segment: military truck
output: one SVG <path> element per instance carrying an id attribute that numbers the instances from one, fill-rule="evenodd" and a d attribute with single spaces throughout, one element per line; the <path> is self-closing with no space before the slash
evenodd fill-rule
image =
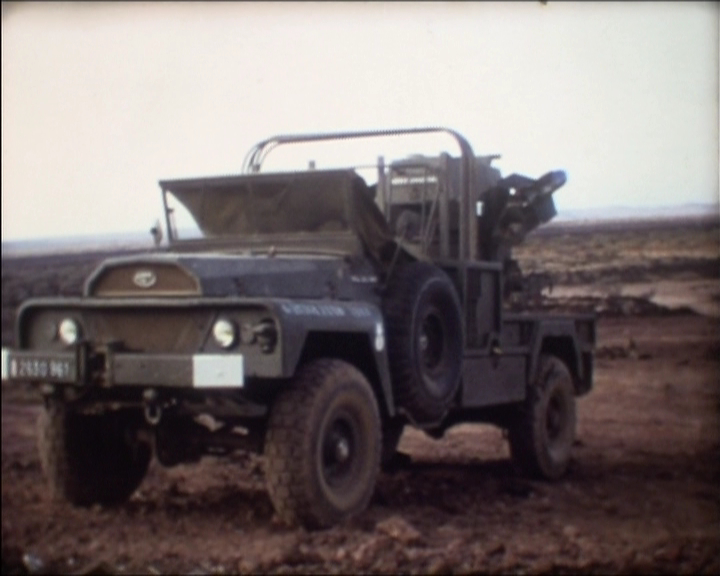
<path id="1" fill-rule="evenodd" d="M 518 472 L 546 479 L 557 479 L 567 471 L 575 432 L 576 398 L 591 390 L 596 323 L 592 315 L 557 315 L 517 306 L 526 285 L 511 248 L 556 213 L 552 195 L 566 180 L 558 170 L 536 179 L 515 174 L 504 178 L 492 164 L 494 156 L 476 156 L 464 136 L 443 127 L 281 136 L 262 141 L 249 152 L 241 175 L 160 181 L 168 243 L 146 253 L 104 260 L 85 281 L 82 297 L 27 300 L 18 310 L 15 348 L 2 350 L 2 380 L 37 383 L 46 404 L 39 422 L 39 452 L 52 497 L 78 505 L 117 504 L 127 500 L 141 483 L 153 454 L 165 467 L 244 449 L 264 454 L 267 489 L 280 519 L 312 528 L 330 526 L 365 510 L 382 467 L 391 466 L 404 427 L 413 426 L 436 438 L 458 423 L 490 423 L 505 429 Z M 379 157 L 370 185 L 358 168 L 262 172 L 263 161 L 272 149 L 290 144 L 437 133 L 455 139 L 459 153 L 408 157 L 388 162 Z"/>

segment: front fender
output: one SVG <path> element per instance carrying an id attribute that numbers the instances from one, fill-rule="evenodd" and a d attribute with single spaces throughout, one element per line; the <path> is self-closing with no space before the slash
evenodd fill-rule
<path id="1" fill-rule="evenodd" d="M 378 376 L 384 403 L 390 415 L 394 414 L 394 407 L 386 346 L 384 322 L 380 308 L 372 303 L 358 302 L 304 300 L 275 300 L 273 304 L 274 312 L 281 327 L 282 339 L 282 362 L 284 375 L 290 377 L 296 373 L 307 341 L 311 334 L 324 333 L 331 335 L 363 335 L 370 344 L 374 366 Z M 358 366 L 361 370 L 368 367 Z"/>

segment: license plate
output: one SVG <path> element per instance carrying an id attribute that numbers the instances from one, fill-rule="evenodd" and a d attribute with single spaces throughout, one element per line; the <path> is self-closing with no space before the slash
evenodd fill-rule
<path id="1" fill-rule="evenodd" d="M 7 360 L 7 370 L 8 374 L 11 379 L 44 380 L 42 381 L 63 381 L 67 382 L 76 380 L 76 364 L 74 359 L 45 357 L 37 355 L 30 357 L 19 357 L 9 354 Z"/>

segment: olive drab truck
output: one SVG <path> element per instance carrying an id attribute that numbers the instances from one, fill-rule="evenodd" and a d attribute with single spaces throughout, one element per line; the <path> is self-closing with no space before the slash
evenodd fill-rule
<path id="1" fill-rule="evenodd" d="M 366 509 L 382 466 L 391 466 L 403 428 L 413 426 L 437 438 L 456 423 L 489 423 L 505 429 L 518 472 L 546 479 L 560 478 L 568 469 L 575 431 L 576 399 L 591 390 L 596 323 L 592 315 L 558 315 L 536 310 L 523 294 L 527 285 L 511 251 L 527 234 L 556 215 L 552 194 L 566 182 L 562 170 L 535 178 L 514 174 L 504 178 L 492 164 L 494 156 L 477 156 L 463 135 L 443 127 L 282 136 L 267 139 L 250 150 L 240 175 L 159 181 L 165 209 L 166 242 L 143 254 L 105 259 L 87 279 L 81 296 L 26 300 L 17 312 L 15 347 L 2 350 L 2 380 L 36 383 L 44 398 L 38 441 L 42 465 L 52 496 L 78 505 L 117 504 L 126 501 L 141 483 L 153 456 L 165 467 L 244 449 L 264 454 L 267 489 L 280 518 L 309 527 L 328 527 Z M 265 157 L 278 146 L 389 136 L 408 137 L 437 133 L 453 138 L 460 153 L 434 156 L 409 155 L 389 162 L 380 157 L 369 179 L 356 168 L 263 172 Z"/>

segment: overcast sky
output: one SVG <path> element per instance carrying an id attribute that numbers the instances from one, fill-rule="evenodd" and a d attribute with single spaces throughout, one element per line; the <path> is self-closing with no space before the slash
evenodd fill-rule
<path id="1" fill-rule="evenodd" d="M 556 196 L 558 209 L 718 202 L 719 3 L 549 3 L 312 3 L 6 4 L 2 7 L 2 240 L 145 230 L 162 214 L 158 179 L 239 172 L 245 152 L 257 141 L 273 134 L 436 125 L 451 126 L 466 136 L 478 154 L 501 153 L 500 169 L 538 177 L 551 169 L 566 169 L 569 183 Z M 375 142 L 366 160 L 392 152 Z"/>

